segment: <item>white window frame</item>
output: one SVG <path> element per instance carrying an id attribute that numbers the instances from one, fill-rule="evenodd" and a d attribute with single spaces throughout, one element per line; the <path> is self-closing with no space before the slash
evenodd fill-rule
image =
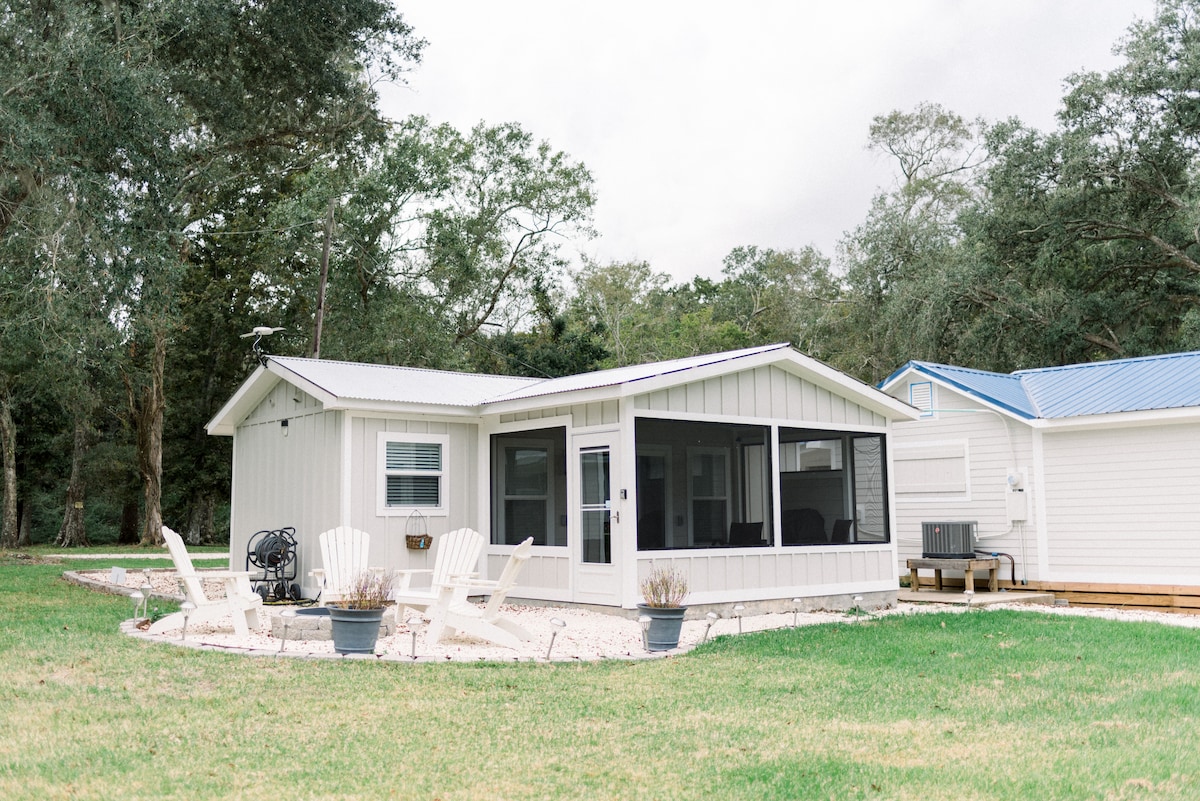
<path id="1" fill-rule="evenodd" d="M 450 494 L 449 479 L 449 447 L 450 439 L 448 435 L 402 433 L 404 432 L 379 432 L 377 440 L 376 469 L 377 475 L 377 513 L 381 516 L 406 516 L 416 512 L 428 517 L 448 516 L 448 498 Z M 436 475 L 439 480 L 439 502 L 437 507 L 411 506 L 388 506 L 387 501 L 387 477 L 394 475 L 416 475 L 425 476 Z M 438 444 L 441 449 L 441 469 L 437 471 L 422 471 L 388 470 L 386 464 L 388 443 L 403 443 Z"/>

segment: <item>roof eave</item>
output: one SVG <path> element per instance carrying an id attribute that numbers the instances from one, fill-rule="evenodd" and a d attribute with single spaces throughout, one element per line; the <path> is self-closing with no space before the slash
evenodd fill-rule
<path id="1" fill-rule="evenodd" d="M 232 397 L 228 400 L 206 425 L 206 430 L 209 435 L 220 436 L 233 436 L 237 426 L 257 405 L 263 401 L 281 378 L 269 372 L 265 366 L 260 365 L 248 378 L 244 380 Z"/>

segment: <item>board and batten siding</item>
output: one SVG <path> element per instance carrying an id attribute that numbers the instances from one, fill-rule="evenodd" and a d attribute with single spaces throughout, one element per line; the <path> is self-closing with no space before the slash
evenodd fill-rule
<path id="1" fill-rule="evenodd" d="M 325 412 L 318 400 L 281 381 L 237 428 L 233 441 L 235 470 L 233 477 L 230 542 L 232 570 L 246 570 L 246 548 L 252 536 L 260 530 L 294 527 L 299 544 L 296 581 L 307 588 L 308 571 L 321 565 L 317 538 L 321 532 L 338 524 L 342 428 L 341 412 Z M 286 429 L 280 424 L 286 419 Z"/>
<path id="2" fill-rule="evenodd" d="M 438 535 L 464 527 L 481 528 L 475 516 L 478 505 L 478 489 L 476 485 L 478 425 L 468 423 L 355 416 L 351 418 L 351 463 L 348 505 L 351 525 L 371 534 L 370 559 L 372 565 L 398 569 L 432 569 Z M 434 547 L 428 551 L 408 550 L 405 538 L 411 517 L 407 514 L 379 514 L 379 435 L 383 432 L 398 434 L 440 435 L 449 437 L 444 488 L 447 515 L 423 515 L 426 532 L 434 537 Z"/>
<path id="3" fill-rule="evenodd" d="M 633 404 L 637 410 L 703 415 L 716 415 L 763 419 L 777 418 L 781 423 L 789 422 L 818 424 L 824 427 L 838 426 L 882 428 L 887 424 L 885 418 L 847 399 L 774 366 L 766 366 L 688 383 L 636 396 Z"/>
<path id="4" fill-rule="evenodd" d="M 619 401 L 613 400 L 548 408 L 500 415 L 498 419 L 501 424 L 526 423 L 534 424 L 543 419 L 570 417 L 572 429 L 580 429 L 604 425 L 614 425 L 619 423 Z M 537 428 L 535 424 L 531 428 Z"/>
<path id="5" fill-rule="evenodd" d="M 1196 585 L 1200 570 L 1200 430 L 1200 424 L 1179 424 L 1145 427 L 1064 432 L 1047 431 L 1043 436 L 1048 564 L 1051 579 L 1065 581 Z"/>
<path id="6" fill-rule="evenodd" d="M 900 569 L 905 570 L 905 560 L 922 556 L 922 522 L 978 522 L 979 548 L 1011 554 L 1017 563 L 1017 577 L 1037 578 L 1034 482 L 1031 429 L 1025 423 L 1002 416 L 972 399 L 941 386 L 935 386 L 933 407 L 956 411 L 940 411 L 919 420 L 894 423 L 892 433 L 893 482 L 897 524 L 896 541 Z M 1014 524 L 1009 515 L 1007 478 L 1010 467 L 1025 471 L 1026 522 Z M 909 384 L 905 383 L 891 390 L 894 396 L 905 401 L 909 396 Z"/>

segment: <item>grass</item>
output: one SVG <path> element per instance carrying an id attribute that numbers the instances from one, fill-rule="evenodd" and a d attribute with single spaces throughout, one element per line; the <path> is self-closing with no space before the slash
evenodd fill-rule
<path id="1" fill-rule="evenodd" d="M 686 656 L 634 663 L 553 664 L 406 664 L 250 658 L 149 644 L 119 635 L 116 625 L 129 614 L 129 601 L 67 585 L 62 570 L 95 568 L 96 562 L 33 563 L 0 558 L 0 763 L 0 797 L 7 799 L 153 798 L 648 799 L 1194 799 L 1200 797 L 1200 631 L 1162 626 L 1016 612 L 922 615 L 719 638 Z"/>

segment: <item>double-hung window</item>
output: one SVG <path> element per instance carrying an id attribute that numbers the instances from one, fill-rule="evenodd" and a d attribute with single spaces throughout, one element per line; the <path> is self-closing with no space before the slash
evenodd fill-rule
<path id="1" fill-rule="evenodd" d="M 426 515 L 446 514 L 447 496 L 447 455 L 449 438 L 441 435 L 424 435 L 381 432 L 378 441 L 380 514 L 408 514 L 416 510 Z"/>

